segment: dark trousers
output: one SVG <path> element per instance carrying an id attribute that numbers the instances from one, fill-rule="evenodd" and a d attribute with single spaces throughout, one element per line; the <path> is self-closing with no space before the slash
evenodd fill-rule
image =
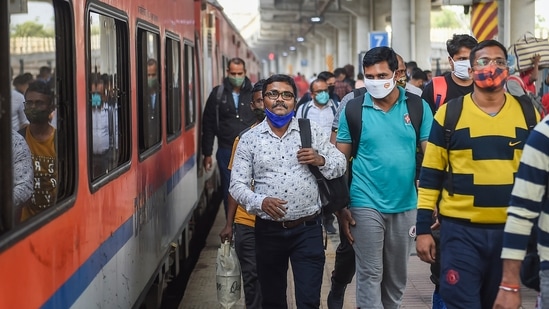
<path id="1" fill-rule="evenodd" d="M 440 294 L 448 309 L 460 308 L 465 309 L 475 309 L 492 308 L 502 276 L 502 261 L 500 257 L 503 239 L 503 227 L 495 228 L 478 227 L 462 224 L 449 220 L 443 220 L 440 230 L 441 265 Z"/>
<path id="2" fill-rule="evenodd" d="M 254 228 L 246 225 L 236 223 L 234 225 L 235 239 L 235 249 L 240 263 L 245 297 L 246 309 L 256 309 L 261 308 L 261 300 L 262 300 L 260 287 L 256 267 L 255 235 Z"/>
<path id="3" fill-rule="evenodd" d="M 354 250 L 352 246 L 348 241 L 347 237 L 344 235 L 342 226 L 340 224 L 339 229 L 340 242 L 336 250 L 334 269 L 332 273 L 332 280 L 338 283 L 347 285 L 351 282 L 355 274 L 355 254 Z"/>
<path id="4" fill-rule="evenodd" d="M 223 196 L 223 200 L 225 215 L 227 215 L 228 205 L 228 192 L 230 181 L 230 171 L 228 168 L 232 150 L 224 148 L 218 148 L 216 154 L 216 158 L 220 173 L 221 179 L 221 187 Z"/>
<path id="5" fill-rule="evenodd" d="M 291 263 L 294 278 L 296 305 L 297 309 L 314 308 L 318 309 L 320 305 L 320 296 L 325 258 L 322 233 L 321 218 L 319 215 L 317 218 L 290 229 L 284 228 L 281 223 L 257 218 L 255 227 L 256 237 L 256 255 L 257 267 L 263 300 L 262 305 L 263 309 L 288 309 L 286 292 L 287 284 L 288 259 Z"/>

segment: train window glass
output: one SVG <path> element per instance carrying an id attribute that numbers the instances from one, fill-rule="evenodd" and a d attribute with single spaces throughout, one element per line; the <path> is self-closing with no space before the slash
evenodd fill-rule
<path id="1" fill-rule="evenodd" d="M 181 51 L 180 42 L 168 38 L 166 41 L 166 69 L 167 111 L 167 135 L 173 135 L 181 131 L 181 125 L 182 121 L 181 116 L 181 74 L 180 70 L 181 66 Z"/>
<path id="2" fill-rule="evenodd" d="M 123 95 L 125 86 L 120 80 L 127 65 L 123 60 L 122 43 L 128 42 L 123 29 L 127 28 L 123 22 L 101 14 L 90 11 L 88 21 L 88 67 L 88 109 L 89 113 L 88 130 L 91 134 L 89 140 L 90 171 L 91 179 L 94 180 L 110 173 L 119 166 L 129 160 L 130 131 L 128 126 L 129 112 L 127 96 Z"/>
<path id="3" fill-rule="evenodd" d="M 159 53 L 159 35 L 143 29 L 138 29 L 138 99 L 139 137 L 139 149 L 141 154 L 160 142 L 161 136 L 161 122 L 160 115 L 161 103 Z"/>
<path id="4" fill-rule="evenodd" d="M 185 126 L 187 129 L 191 127 L 195 124 L 196 119 L 195 110 L 195 100 L 196 96 L 194 76 L 194 47 L 189 45 L 185 44 L 185 81 L 184 79 L 185 87 Z"/>
<path id="5" fill-rule="evenodd" d="M 13 169 L 13 190 L 12 203 L 2 203 L 1 214 L 3 228 L 9 228 L 34 216 L 50 214 L 74 192 L 75 170 L 75 152 L 74 104 L 72 65 L 65 60 L 73 57 L 72 42 L 72 20 L 69 8 L 65 1 L 49 0 L 32 1 L 28 0 L 10 8 L 10 48 L 9 52 L 10 72 L 9 81 L 13 87 L 11 91 L 12 119 L 11 125 L 13 130 L 12 139 Z"/>

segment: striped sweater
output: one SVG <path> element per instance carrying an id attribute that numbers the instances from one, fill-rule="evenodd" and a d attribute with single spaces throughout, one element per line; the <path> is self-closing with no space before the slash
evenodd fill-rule
<path id="1" fill-rule="evenodd" d="M 538 247 L 541 263 L 541 269 L 549 269 L 549 203 L 547 203 L 547 187 L 549 179 L 549 116 L 536 126 L 530 135 L 524 148 L 512 193 L 505 229 L 503 247 L 501 257 L 505 259 L 520 260 L 524 258 L 529 237 L 534 222 L 538 219 Z"/>

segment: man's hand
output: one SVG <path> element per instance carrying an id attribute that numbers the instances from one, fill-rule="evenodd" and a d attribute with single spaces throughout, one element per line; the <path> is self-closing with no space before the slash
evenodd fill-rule
<path id="1" fill-rule="evenodd" d="M 493 309 L 513 309 L 522 308 L 521 305 L 521 296 L 520 292 L 505 291 L 500 289 L 498 293 L 495 301 L 493 307 Z"/>
<path id="2" fill-rule="evenodd" d="M 212 169 L 212 157 L 210 156 L 205 156 L 203 160 L 203 165 L 204 169 L 208 172 Z"/>
<path id="3" fill-rule="evenodd" d="M 317 151 L 312 148 L 302 148 L 298 150 L 297 155 L 298 162 L 301 164 L 308 164 L 316 166 L 322 166 L 325 164 L 325 160 L 323 156 L 319 155 Z"/>
<path id="4" fill-rule="evenodd" d="M 335 213 L 338 219 L 338 223 L 339 225 L 342 229 L 343 233 L 348 240 L 350 244 L 354 244 L 354 239 L 352 235 L 350 230 L 350 226 L 355 226 L 356 224 L 355 220 L 353 218 L 349 209 L 347 208 L 343 208 Z"/>
<path id="5" fill-rule="evenodd" d="M 435 262 L 435 257 L 436 251 L 435 242 L 431 234 L 424 234 L 420 235 L 417 235 L 416 242 L 416 249 L 418 257 L 423 261 L 427 263 L 431 263 L 431 264 Z"/>
<path id="6" fill-rule="evenodd" d="M 221 243 L 223 243 L 226 241 L 232 242 L 232 235 L 233 233 L 232 224 L 227 224 L 222 230 L 219 235 L 220 237 Z"/>
<path id="7" fill-rule="evenodd" d="M 440 223 L 438 217 L 438 207 L 435 207 L 434 212 L 433 210 L 433 215 L 434 223 L 430 226 L 431 230 L 435 230 L 440 228 Z"/>
<path id="8" fill-rule="evenodd" d="M 271 217 L 275 220 L 276 220 L 280 219 L 284 217 L 287 211 L 286 207 L 287 201 L 280 199 L 272 197 L 266 197 L 262 202 L 261 209 Z"/>
<path id="9" fill-rule="evenodd" d="M 538 65 L 541 59 L 541 55 L 539 54 L 535 54 L 533 58 L 532 56 L 532 61 L 534 65 Z"/>

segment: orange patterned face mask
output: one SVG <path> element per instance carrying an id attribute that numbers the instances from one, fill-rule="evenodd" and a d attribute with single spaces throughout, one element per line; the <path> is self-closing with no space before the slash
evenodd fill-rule
<path id="1" fill-rule="evenodd" d="M 477 87 L 488 90 L 495 90 L 503 87 L 509 74 L 508 70 L 507 68 L 503 69 L 496 66 L 489 65 L 483 68 L 474 70 L 473 75 L 474 82 Z"/>

